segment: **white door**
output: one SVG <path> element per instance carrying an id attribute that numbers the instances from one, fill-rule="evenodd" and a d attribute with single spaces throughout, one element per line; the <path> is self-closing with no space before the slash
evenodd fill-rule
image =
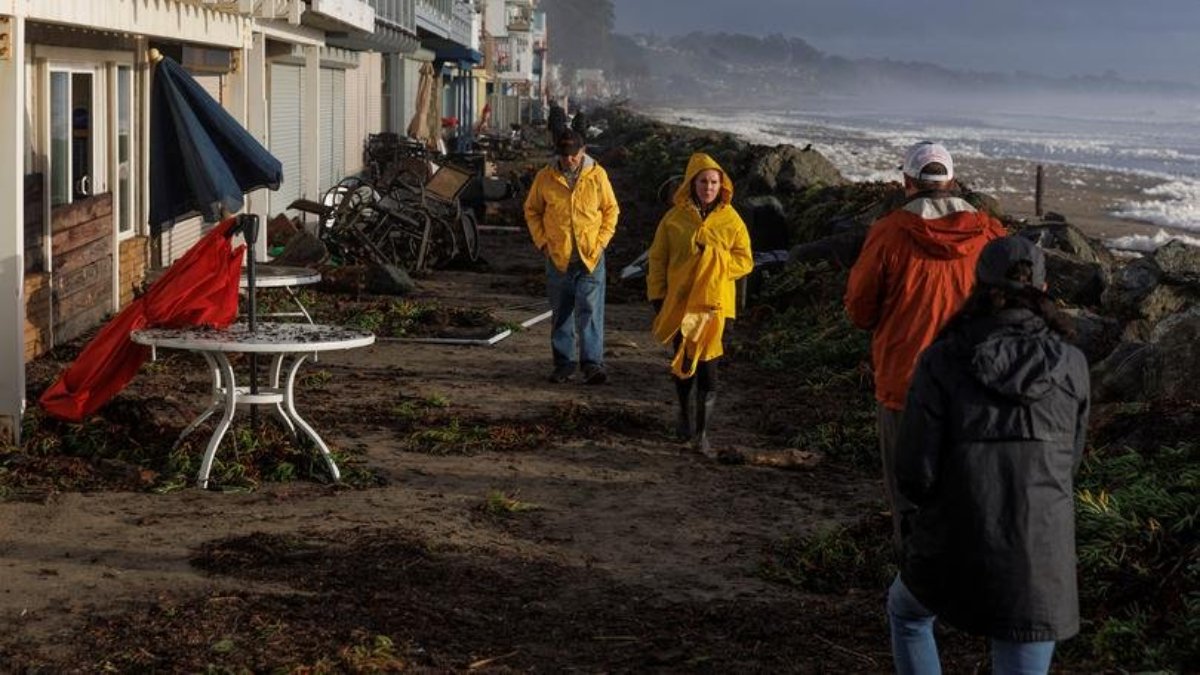
<path id="1" fill-rule="evenodd" d="M 284 212 L 290 204 L 300 196 L 302 191 L 302 154 L 301 149 L 303 133 L 302 97 L 303 89 L 303 68 L 297 65 L 283 64 L 271 64 L 269 70 L 269 151 L 282 162 L 283 178 L 279 190 L 270 192 L 269 212 L 274 215 Z"/>

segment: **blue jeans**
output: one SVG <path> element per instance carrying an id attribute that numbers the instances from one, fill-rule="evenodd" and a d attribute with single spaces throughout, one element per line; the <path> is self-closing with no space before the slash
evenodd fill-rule
<path id="1" fill-rule="evenodd" d="M 565 272 L 560 272 L 547 257 L 546 263 L 548 296 L 553 313 L 551 341 L 555 368 L 576 364 L 576 323 L 579 331 L 579 364 L 603 366 L 604 342 L 604 311 L 606 280 L 605 261 L 603 252 L 591 273 L 581 261 L 572 261 Z"/>
<path id="2" fill-rule="evenodd" d="M 898 575 L 888 591 L 887 605 L 895 670 L 899 675 L 940 675 L 941 669 L 933 629 L 936 617 L 915 598 Z M 991 642 L 992 672 L 998 675 L 1026 675 L 1043 674 L 1048 673 L 1055 646 L 1055 641 L 1033 642 L 1011 642 L 992 638 Z"/>

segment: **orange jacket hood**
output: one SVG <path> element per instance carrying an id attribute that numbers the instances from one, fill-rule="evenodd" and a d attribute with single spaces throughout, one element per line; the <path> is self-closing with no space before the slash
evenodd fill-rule
<path id="1" fill-rule="evenodd" d="M 900 223 L 916 246 L 932 257 L 944 260 L 953 260 L 977 254 L 985 243 L 994 237 L 995 233 L 988 231 L 995 228 L 996 221 L 979 213 L 967 202 L 959 197 L 940 193 L 928 193 L 915 197 L 907 202 L 898 213 Z"/>

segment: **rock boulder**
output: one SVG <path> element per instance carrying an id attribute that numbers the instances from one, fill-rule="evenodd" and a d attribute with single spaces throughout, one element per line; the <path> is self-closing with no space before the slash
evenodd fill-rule
<path id="1" fill-rule="evenodd" d="M 812 187 L 834 186 L 844 184 L 845 180 L 835 166 L 819 152 L 808 147 L 801 149 L 785 144 L 771 149 L 755 160 L 749 173 L 749 189 L 753 194 L 788 193 L 802 192 Z"/>
<path id="2" fill-rule="evenodd" d="M 1200 286 L 1200 247 L 1192 246 L 1177 240 L 1172 240 L 1159 248 L 1154 255 L 1154 260 L 1166 279 L 1174 283 Z"/>

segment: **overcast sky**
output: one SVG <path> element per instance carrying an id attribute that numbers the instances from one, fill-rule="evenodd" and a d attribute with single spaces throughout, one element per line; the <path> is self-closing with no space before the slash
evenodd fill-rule
<path id="1" fill-rule="evenodd" d="M 763 35 L 776 33 L 803 38 L 824 52 L 847 57 L 881 57 L 899 60 L 920 60 L 963 69 L 1008 72 L 1020 70 L 1051 75 L 1102 74 L 1109 69 L 1128 79 L 1162 79 L 1200 84 L 1200 0 L 615 0 L 617 32 L 672 35 L 697 31 L 721 31 Z"/>

